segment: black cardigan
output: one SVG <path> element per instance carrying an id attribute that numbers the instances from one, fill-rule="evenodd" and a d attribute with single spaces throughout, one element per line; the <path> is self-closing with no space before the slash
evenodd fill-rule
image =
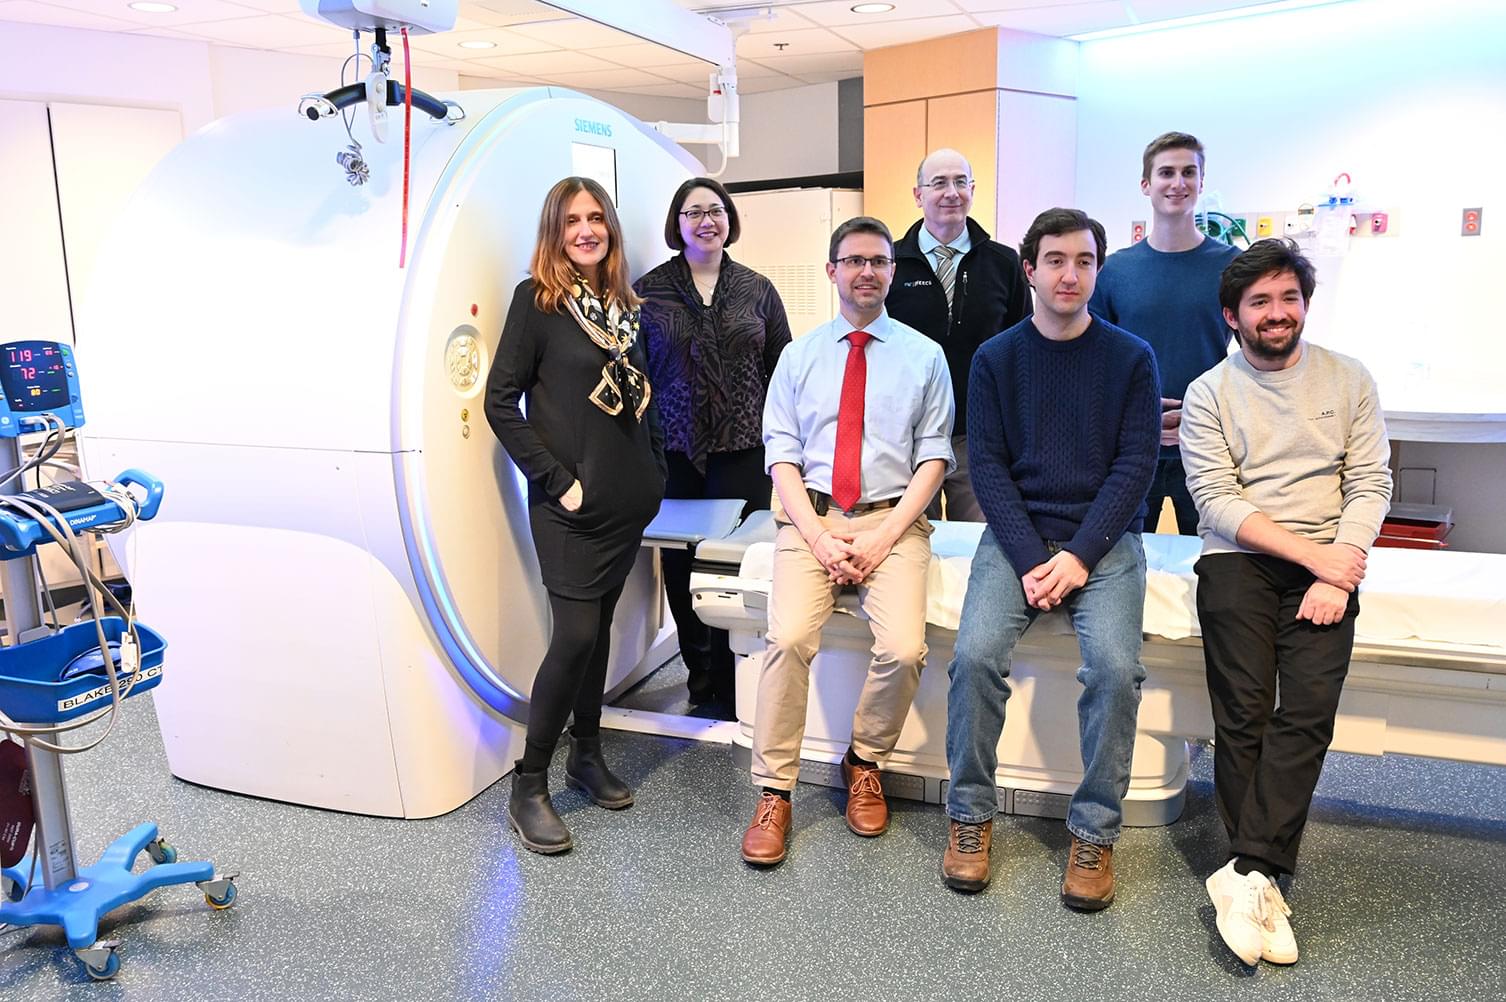
<path id="1" fill-rule="evenodd" d="M 487 382 L 485 409 L 488 421 L 510 457 L 527 479 L 530 523 L 545 585 L 550 591 L 568 598 L 595 599 L 623 581 L 632 567 L 644 528 L 657 512 L 666 481 L 663 438 L 652 401 L 640 423 L 625 406 L 619 415 L 608 415 L 587 398 L 600 380 L 606 357 L 568 313 L 545 313 L 534 307 L 534 284 L 529 278 L 516 288 Z M 577 478 L 582 483 L 583 503 L 577 512 L 567 512 L 557 501 Z M 635 367 L 646 368 L 642 336 L 628 355 Z M 526 418 L 521 402 L 527 397 Z"/>

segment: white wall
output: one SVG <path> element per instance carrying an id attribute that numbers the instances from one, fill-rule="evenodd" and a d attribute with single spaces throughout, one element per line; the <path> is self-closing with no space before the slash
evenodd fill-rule
<path id="1" fill-rule="evenodd" d="M 728 182 L 805 176 L 832 173 L 838 171 L 838 84 L 832 82 L 741 96 L 741 157 L 735 158 L 721 179 Z"/>
<path id="2" fill-rule="evenodd" d="M 1139 188 L 1140 153 L 1150 138 L 1171 129 L 1195 133 L 1208 148 L 1207 186 L 1229 210 L 1285 210 L 1320 197 L 1336 173 L 1352 174 L 1362 203 L 1391 212 L 1394 237 L 1353 240 L 1343 259 L 1318 260 L 1319 284 L 1309 319 L 1308 337 L 1361 358 L 1376 376 L 1388 410 L 1506 413 L 1506 338 L 1491 291 L 1506 270 L 1506 6 L 1500 0 L 1356 0 L 1350 3 L 1082 44 L 1078 108 L 1077 203 L 1106 224 L 1113 246 L 1127 243 L 1130 220 L 1150 218 Z M 1399 466 L 1437 467 L 1437 502 L 1452 506 L 1459 524 L 1451 541 L 1458 548 L 1506 552 L 1506 523 L 1498 514 L 1506 483 L 1505 446 L 1398 444 Z M 1485 207 L 1483 235 L 1460 237 L 1460 210 L 1468 205 Z"/>
<path id="3" fill-rule="evenodd" d="M 1195 133 L 1208 148 L 1207 191 L 1218 191 L 1225 209 L 1292 209 L 1322 196 L 1335 174 L 1352 174 L 1362 202 L 1391 211 L 1394 237 L 1355 240 L 1343 261 L 1321 261 L 1310 337 L 1363 358 L 1374 369 L 1391 408 L 1413 399 L 1419 410 L 1436 401 L 1506 410 L 1499 374 L 1506 369 L 1506 345 L 1483 295 L 1506 270 L 1506 6 L 1496 0 L 1361 0 L 1349 3 L 1082 44 L 1078 108 L 1077 201 L 1106 224 L 1113 245 L 1127 244 L 1130 220 L 1148 218 L 1148 203 L 1139 191 L 1140 153 L 1150 138 L 1171 129 Z M 1459 237 L 1461 207 L 1486 206 L 1484 236 Z"/>

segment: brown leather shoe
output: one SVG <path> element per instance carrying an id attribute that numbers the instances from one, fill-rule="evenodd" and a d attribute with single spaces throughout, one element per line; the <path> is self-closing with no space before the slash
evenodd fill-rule
<path id="1" fill-rule="evenodd" d="M 753 821 L 747 830 L 742 841 L 742 857 L 748 863 L 764 866 L 772 866 L 784 861 L 786 854 L 786 842 L 791 823 L 791 802 L 775 794 L 766 792 L 760 796 Z"/>
<path id="2" fill-rule="evenodd" d="M 971 893 L 982 891 L 990 882 L 990 857 L 993 823 L 993 819 L 980 823 L 965 823 L 950 819 L 949 841 L 943 859 L 944 884 L 955 890 Z"/>
<path id="3" fill-rule="evenodd" d="M 1069 907 L 1087 911 L 1096 911 L 1108 907 L 1114 899 L 1114 873 L 1112 859 L 1113 848 L 1084 841 L 1073 836 L 1061 895 L 1063 903 Z"/>
<path id="4" fill-rule="evenodd" d="M 880 770 L 875 766 L 854 765 L 844 756 L 841 767 L 843 778 L 848 787 L 849 794 L 845 814 L 847 825 L 852 832 L 862 837 L 874 837 L 884 834 L 887 829 L 889 814 L 886 800 L 880 782 Z"/>

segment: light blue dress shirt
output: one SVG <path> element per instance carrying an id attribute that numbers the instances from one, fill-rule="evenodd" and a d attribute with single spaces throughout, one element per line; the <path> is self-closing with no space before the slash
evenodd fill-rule
<path id="1" fill-rule="evenodd" d="M 934 250 L 942 244 L 923 224 L 920 228 L 917 238 L 918 247 L 930 263 L 935 272 L 939 265 L 939 257 Z M 971 248 L 971 241 L 969 233 L 965 225 L 962 233 L 948 244 L 957 251 L 954 261 L 954 268 Z"/>
<path id="2" fill-rule="evenodd" d="M 902 495 L 919 465 L 931 459 L 944 459 L 949 473 L 956 467 L 951 441 L 955 407 L 947 363 L 940 345 L 911 328 L 891 319 L 885 311 L 866 331 L 874 336 L 865 350 L 867 368 L 859 503 L 870 503 Z M 830 494 L 840 395 L 850 346 L 845 337 L 855 329 L 841 315 L 791 342 L 780 356 L 766 396 L 763 423 L 766 468 L 782 462 L 801 467 L 806 487 Z"/>

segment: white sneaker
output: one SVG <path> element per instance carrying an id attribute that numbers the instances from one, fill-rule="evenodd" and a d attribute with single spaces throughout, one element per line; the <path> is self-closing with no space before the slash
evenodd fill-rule
<path id="1" fill-rule="evenodd" d="M 1275 882 L 1268 881 L 1264 890 L 1266 919 L 1262 929 L 1261 959 L 1277 964 L 1288 965 L 1296 963 L 1299 957 L 1297 944 L 1288 918 L 1292 913 Z"/>
<path id="2" fill-rule="evenodd" d="M 1247 966 L 1257 965 L 1264 951 L 1267 902 L 1266 890 L 1272 886 L 1264 876 L 1257 872 L 1241 875 L 1235 871 L 1232 859 L 1207 879 L 1205 885 L 1216 912 L 1216 926 L 1226 945 Z"/>

